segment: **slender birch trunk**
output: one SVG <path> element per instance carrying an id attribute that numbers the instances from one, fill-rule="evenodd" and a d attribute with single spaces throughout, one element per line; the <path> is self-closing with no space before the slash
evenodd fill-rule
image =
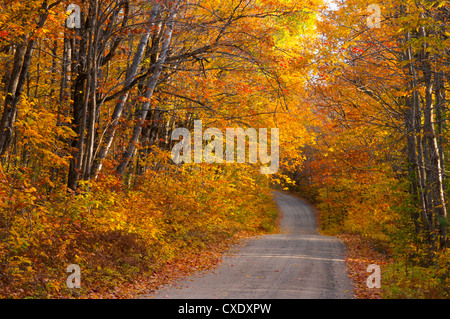
<path id="1" fill-rule="evenodd" d="M 116 104 L 110 121 L 105 130 L 104 141 L 93 164 L 92 172 L 96 177 L 102 168 L 102 163 L 108 154 L 111 146 L 114 139 L 119 120 L 121 117 L 130 92 L 127 90 L 120 96 L 119 100 Z M 138 45 L 131 64 L 126 71 L 126 76 L 123 85 L 124 88 L 129 87 L 138 73 L 139 67 L 143 57 L 147 43 L 156 23 L 155 22 L 160 10 L 160 4 L 156 3 L 152 8 L 147 26 L 147 30 L 142 36 Z"/>
<path id="2" fill-rule="evenodd" d="M 136 145 L 140 136 L 144 122 L 150 107 L 150 101 L 159 78 L 164 64 L 167 57 L 170 45 L 176 16 L 180 2 L 180 0 L 178 0 L 172 8 L 166 25 L 166 29 L 164 34 L 162 47 L 158 59 L 155 64 L 152 76 L 148 78 L 146 92 L 144 93 L 145 101 L 142 106 L 136 117 L 137 119 L 131 138 L 129 141 L 128 146 L 123 155 L 122 161 L 118 166 L 116 170 L 118 174 L 123 174 L 128 164 L 136 149 Z"/>

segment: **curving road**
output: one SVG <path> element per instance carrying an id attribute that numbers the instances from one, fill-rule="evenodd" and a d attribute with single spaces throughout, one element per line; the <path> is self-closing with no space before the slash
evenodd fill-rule
<path id="1" fill-rule="evenodd" d="M 318 235 L 314 212 L 310 207 L 302 201 L 294 197 L 281 193 L 275 192 L 275 198 L 282 213 L 279 234 L 266 235 L 250 240 L 234 254 L 225 256 L 223 262 L 215 269 L 188 277 L 178 282 L 173 286 L 167 286 L 143 298 L 200 299 L 226 298 L 241 299 L 245 298 L 260 299 L 268 298 L 275 299 L 281 298 L 288 299 L 353 298 L 352 285 L 346 273 L 346 264 L 343 256 L 344 250 L 343 244 L 337 238 Z"/>

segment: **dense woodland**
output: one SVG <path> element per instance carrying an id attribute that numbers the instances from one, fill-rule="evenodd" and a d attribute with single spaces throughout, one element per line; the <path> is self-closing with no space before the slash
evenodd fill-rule
<path id="1" fill-rule="evenodd" d="M 450 31 L 449 27 L 450 7 L 446 1 L 379 1 L 371 6 L 362 0 L 339 0 L 331 4 L 317 0 L 81 0 L 1 0 L 0 19 L 0 294 L 1 298 L 126 297 L 149 291 L 174 276 L 209 267 L 229 245 L 244 237 L 276 231 L 277 209 L 272 198 L 272 189 L 288 190 L 316 205 L 321 233 L 342 237 L 349 249 L 348 263 L 360 298 L 450 298 L 450 250 L 448 246 L 449 158 Z M 203 128 L 279 128 L 280 169 L 275 175 L 260 174 L 261 163 L 174 163 L 171 157 L 172 133 L 177 127 L 192 130 L 195 120 L 202 120 Z M 364 290 L 367 262 L 382 265 L 383 285 L 374 295 Z M 76 291 L 66 288 L 67 265 L 76 264 L 82 268 L 82 287 Z M 366 260 L 367 255 L 360 243 L 378 255 L 375 261 Z"/>

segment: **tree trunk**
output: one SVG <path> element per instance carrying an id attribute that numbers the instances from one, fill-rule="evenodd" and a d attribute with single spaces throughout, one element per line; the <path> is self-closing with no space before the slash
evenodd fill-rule
<path id="1" fill-rule="evenodd" d="M 116 104 L 110 121 L 105 131 L 105 141 L 103 142 L 97 157 L 94 162 L 91 173 L 97 176 L 102 168 L 102 163 L 108 154 L 111 146 L 114 139 L 119 120 L 121 118 L 124 107 L 129 95 L 129 90 L 127 90 L 120 96 L 119 100 Z M 142 36 L 133 58 L 131 65 L 127 68 L 125 80 L 123 84 L 123 88 L 129 87 L 135 78 L 138 72 L 140 64 L 146 48 L 148 40 L 153 30 L 156 18 L 160 10 L 160 4 L 156 3 L 153 7 L 150 13 L 147 29 L 143 36 Z"/>
<path id="2" fill-rule="evenodd" d="M 6 94 L 3 112 L 0 123 L 0 157 L 3 156 L 9 147 L 12 139 L 13 128 L 17 113 L 17 106 L 21 96 L 26 81 L 34 50 L 34 46 L 36 41 L 34 37 L 31 37 L 27 43 L 27 38 L 23 37 L 23 43 L 18 44 L 14 58 L 14 63 Z M 42 28 L 44 25 L 48 15 L 48 7 L 45 0 L 42 6 L 43 13 L 40 16 L 37 29 Z"/>
<path id="3" fill-rule="evenodd" d="M 125 169 L 134 153 L 136 148 L 136 145 L 140 136 L 145 119 L 150 106 L 150 101 L 159 78 L 164 64 L 167 57 L 171 40 L 174 24 L 180 1 L 178 0 L 172 8 L 166 25 L 166 29 L 164 34 L 162 47 L 157 61 L 155 64 L 153 73 L 151 77 L 148 78 L 146 90 L 144 94 L 145 100 L 139 113 L 138 112 L 136 117 L 137 121 L 127 148 L 123 155 L 122 161 L 118 166 L 116 170 L 118 174 L 124 174 Z"/>
<path id="4" fill-rule="evenodd" d="M 67 186 L 74 191 L 77 188 L 79 177 L 82 172 L 82 163 L 85 140 L 85 134 L 87 107 L 87 102 L 90 92 L 90 87 L 88 79 L 91 73 L 86 70 L 89 64 L 87 60 L 89 56 L 87 52 L 88 44 L 91 37 L 90 26 L 91 24 L 89 15 L 85 22 L 73 38 L 72 47 L 73 56 L 72 65 L 72 70 L 75 74 L 73 75 L 74 80 L 72 88 L 72 98 L 73 102 L 72 111 L 73 112 L 72 127 L 78 138 L 72 140 L 71 146 L 74 150 L 72 157 L 70 161 Z M 81 36 L 81 40 L 76 40 L 77 36 Z M 81 20 L 83 20 L 83 13 Z"/>

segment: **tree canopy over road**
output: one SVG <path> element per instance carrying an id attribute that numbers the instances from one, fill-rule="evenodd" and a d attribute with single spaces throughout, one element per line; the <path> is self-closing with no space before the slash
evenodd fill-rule
<path id="1" fill-rule="evenodd" d="M 364 260 L 359 242 L 382 254 L 383 285 L 377 297 L 449 298 L 450 258 L 448 245 L 449 159 L 449 6 L 447 1 L 414 0 L 369 2 L 358 0 L 321 1 L 270 0 L 0 0 L 0 296 L 6 298 L 74 296 L 66 285 L 67 265 L 79 265 L 83 279 L 76 295 L 87 297 L 118 297 L 134 295 L 168 280 L 168 264 L 179 274 L 211 266 L 225 249 L 239 238 L 275 231 L 278 212 L 270 189 L 284 189 L 298 194 L 317 206 L 320 231 L 325 234 L 351 236 L 349 263 Z M 203 157 L 193 162 L 175 163 L 170 152 L 179 141 L 171 137 L 181 127 L 192 132 L 200 119 L 205 133 L 191 143 L 202 147 Z M 259 152 L 255 158 L 218 161 L 235 148 L 224 141 L 228 127 L 258 134 Z M 279 149 L 279 170 L 274 174 L 260 174 L 267 161 L 269 147 Z M 350 267 L 361 274 L 365 266 Z M 272 133 L 271 128 L 279 129 L 279 138 Z"/>

